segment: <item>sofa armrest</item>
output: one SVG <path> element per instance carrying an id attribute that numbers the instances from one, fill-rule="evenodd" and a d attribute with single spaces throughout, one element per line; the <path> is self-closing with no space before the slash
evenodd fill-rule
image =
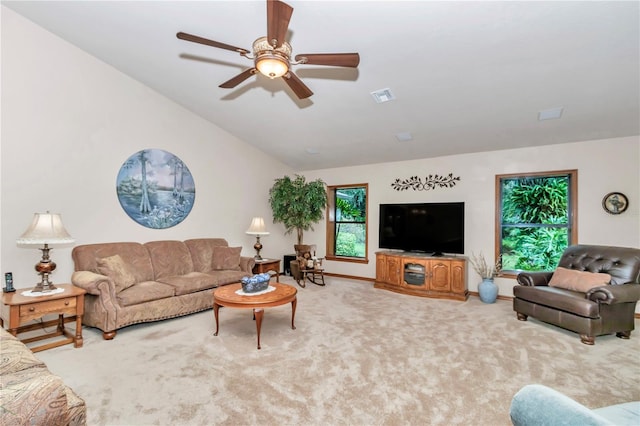
<path id="1" fill-rule="evenodd" d="M 551 388 L 537 384 L 523 386 L 512 398 L 510 409 L 510 415 L 513 425 L 518 426 L 545 425 L 577 425 L 590 426 L 611 424 L 607 419 L 597 414 L 590 409 L 565 395 Z"/>
<path id="2" fill-rule="evenodd" d="M 518 274 L 517 279 L 518 284 L 525 286 L 547 286 L 554 272 L 522 272 Z"/>
<path id="3" fill-rule="evenodd" d="M 251 274 L 253 273 L 252 270 L 255 265 L 255 258 L 253 257 L 241 256 L 240 261 L 240 267 L 242 271 Z"/>
<path id="4" fill-rule="evenodd" d="M 106 276 L 89 271 L 74 271 L 71 280 L 73 285 L 84 289 L 89 294 L 98 296 L 102 293 L 100 287 L 104 288 L 105 286 L 100 286 L 101 283 L 106 283 L 106 287 L 115 294 L 115 287 L 112 281 Z"/>
<path id="5" fill-rule="evenodd" d="M 592 288 L 586 293 L 586 297 L 591 300 L 603 304 L 612 304 L 634 302 L 640 301 L 640 284 L 630 283 L 619 285 L 609 285 Z"/>

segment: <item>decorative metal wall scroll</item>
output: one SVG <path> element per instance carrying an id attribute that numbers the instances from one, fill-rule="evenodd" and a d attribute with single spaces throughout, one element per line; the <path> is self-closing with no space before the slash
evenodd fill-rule
<path id="1" fill-rule="evenodd" d="M 193 206 L 195 198 L 195 186 L 193 178 L 187 166 L 177 157 L 169 152 L 157 149 L 145 149 L 132 155 L 124 162 L 117 176 L 117 195 L 122 207 L 129 217 L 141 225 L 149 228 L 162 229 L 177 225 L 187 217 Z"/>
<path id="2" fill-rule="evenodd" d="M 420 191 L 425 190 L 423 191 L 439 188 L 450 188 L 456 185 L 456 184 L 460 179 L 459 175 L 455 178 L 451 172 L 448 176 L 441 176 L 437 174 L 431 175 L 431 174 L 426 177 L 424 182 L 417 176 L 413 176 L 407 179 L 402 180 L 398 177 L 391 185 L 395 190 L 400 191 L 411 189 Z"/>

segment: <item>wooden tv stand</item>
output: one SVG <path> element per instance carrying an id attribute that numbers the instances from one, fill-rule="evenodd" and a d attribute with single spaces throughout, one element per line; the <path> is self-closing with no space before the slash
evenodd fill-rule
<path id="1" fill-rule="evenodd" d="M 426 297 L 451 299 L 465 301 L 468 297 L 468 290 L 466 278 L 466 261 L 465 257 L 435 256 L 404 252 L 382 251 L 376 253 L 376 279 L 373 287 L 405 294 Z"/>

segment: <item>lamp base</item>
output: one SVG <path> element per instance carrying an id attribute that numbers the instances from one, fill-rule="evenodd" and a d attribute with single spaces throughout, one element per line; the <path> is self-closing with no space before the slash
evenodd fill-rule
<path id="1" fill-rule="evenodd" d="M 49 281 L 49 273 L 41 273 L 42 278 L 41 282 L 37 283 L 35 287 L 34 287 L 32 291 L 35 292 L 49 292 L 54 290 L 57 288 L 53 283 Z"/>
<path id="2" fill-rule="evenodd" d="M 31 290 L 34 292 L 40 292 L 44 293 L 53 291 L 57 289 L 57 287 L 51 283 L 48 285 L 41 285 L 41 283 L 39 283 Z"/>
<path id="3" fill-rule="evenodd" d="M 50 259 L 49 254 L 50 249 L 46 243 L 43 248 L 40 249 L 43 256 L 39 263 L 35 264 L 35 269 L 41 276 L 41 281 L 35 285 L 37 286 L 32 290 L 35 292 L 47 292 L 52 291 L 56 289 L 52 282 L 49 281 L 49 274 L 56 269 L 56 264 Z"/>
<path id="4" fill-rule="evenodd" d="M 263 246 L 262 245 L 260 241 L 260 236 L 258 235 L 256 235 L 257 240 L 255 244 L 254 245 L 254 249 L 255 249 L 257 254 L 254 257 L 255 260 L 261 260 L 263 259 L 260 254 L 260 252 Z"/>

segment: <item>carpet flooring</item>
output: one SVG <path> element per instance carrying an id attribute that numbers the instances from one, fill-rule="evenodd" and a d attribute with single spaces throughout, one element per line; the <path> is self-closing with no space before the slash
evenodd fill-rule
<path id="1" fill-rule="evenodd" d="M 539 383 L 555 388 L 591 408 L 640 399 L 640 335 L 638 322 L 630 340 L 617 339 L 614 335 L 597 337 L 595 346 L 584 345 L 574 333 L 533 320 L 518 322 L 509 300 L 484 305 L 476 296 L 465 302 L 421 298 L 374 289 L 372 283 L 328 277 L 326 286 L 299 288 L 294 331 L 291 327 L 291 304 L 265 310 L 261 336 L 262 349 L 257 351 L 255 324 L 250 310 L 220 308 L 220 335 L 212 336 L 215 326 L 212 310 L 184 317 L 147 324 L 135 325 L 119 330 L 114 341 L 103 341 L 100 330 L 84 327 L 84 347 L 76 350 L 71 344 L 36 354 L 86 401 L 88 425 L 510 425 L 509 404 L 514 393 L 526 384 Z M 281 282 L 296 285 L 289 277 L 282 277 Z"/>

